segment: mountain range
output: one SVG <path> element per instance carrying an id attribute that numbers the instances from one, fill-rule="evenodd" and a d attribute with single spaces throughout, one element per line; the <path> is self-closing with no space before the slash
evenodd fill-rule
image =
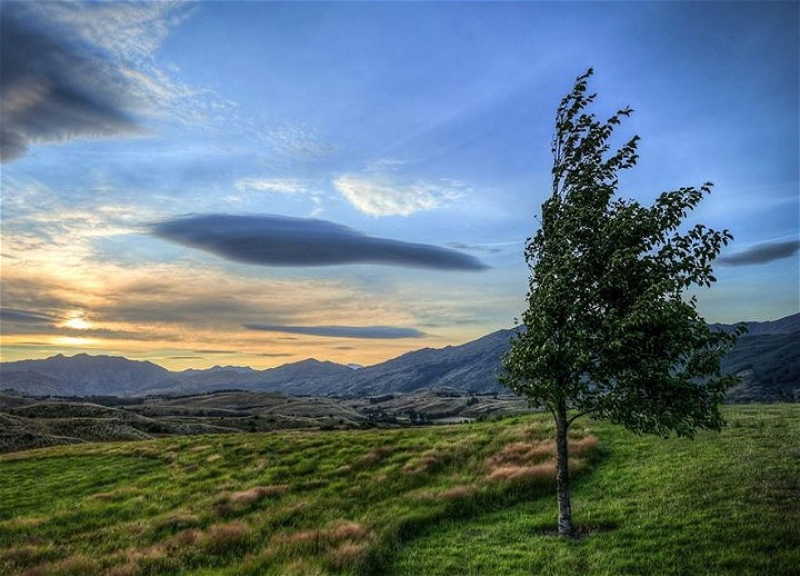
<path id="1" fill-rule="evenodd" d="M 311 359 L 265 370 L 231 366 L 173 372 L 150 362 L 115 357 L 80 354 L 70 357 L 59 355 L 46 359 L 0 363 L 0 388 L 37 396 L 117 396 L 182 395 L 234 389 L 263 392 L 274 391 L 290 395 L 354 397 L 378 396 L 382 394 L 407 393 L 428 388 L 449 387 L 463 392 L 508 394 L 497 382 L 502 355 L 508 348 L 513 330 L 501 330 L 465 344 L 437 349 L 424 348 L 375 365 L 362 368 Z M 776 321 L 747 323 L 748 331 L 722 363 L 723 371 L 742 375 L 742 381 L 729 395 L 729 401 L 800 401 L 800 313 Z M 716 324 L 717 329 L 732 330 L 734 325 Z"/>

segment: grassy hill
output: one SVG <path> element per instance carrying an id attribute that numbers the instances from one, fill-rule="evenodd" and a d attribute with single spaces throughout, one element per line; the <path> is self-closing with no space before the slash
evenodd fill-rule
<path id="1" fill-rule="evenodd" d="M 171 574 L 186 576 L 239 575 L 405 574 L 512 575 L 520 574 L 657 575 L 791 575 L 800 561 L 800 405 L 726 407 L 730 426 L 720 434 L 701 434 L 695 441 L 634 436 L 614 426 L 586 421 L 573 437 L 575 471 L 574 515 L 583 537 L 571 542 L 556 538 L 551 426 L 544 414 L 467 425 L 389 430 L 289 431 L 262 434 L 183 437 L 136 442 L 60 446 L 0 456 L 0 574 L 26 576 L 102 574 L 112 576 Z"/>
<path id="2" fill-rule="evenodd" d="M 263 432 L 284 429 L 340 429 L 363 427 L 409 425 L 413 423 L 448 423 L 531 412 L 523 399 L 511 396 L 466 396 L 453 389 L 433 389 L 402 395 L 389 394 L 380 397 L 339 399 L 307 397 L 292 397 L 273 392 L 257 393 L 242 391 L 218 392 L 193 396 L 137 398 L 96 397 L 82 398 L 28 398 L 0 392 L 0 453 L 57 445 L 89 442 L 150 439 L 167 436 L 246 432 Z"/>

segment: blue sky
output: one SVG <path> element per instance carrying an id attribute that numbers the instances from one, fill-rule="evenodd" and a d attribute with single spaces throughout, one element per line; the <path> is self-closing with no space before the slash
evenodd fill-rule
<path id="1" fill-rule="evenodd" d="M 422 347 L 458 344 L 511 325 L 524 307 L 528 272 L 522 255 L 525 239 L 534 234 L 540 203 L 550 194 L 550 145 L 556 105 L 578 75 L 594 66 L 595 112 L 601 117 L 629 104 L 636 113 L 617 130 L 620 142 L 641 135 L 639 166 L 621 176 L 620 195 L 649 203 L 663 190 L 713 181 L 716 187 L 690 219 L 733 231 L 735 239 L 716 265 L 717 285 L 697 292 L 701 312 L 711 321 L 770 320 L 798 312 L 799 144 L 799 19 L 797 2 L 16 2 L 0 2 L 2 25 L 2 293 L 2 360 L 84 352 L 147 358 L 172 368 L 238 364 L 266 367 L 311 357 L 370 364 Z"/>

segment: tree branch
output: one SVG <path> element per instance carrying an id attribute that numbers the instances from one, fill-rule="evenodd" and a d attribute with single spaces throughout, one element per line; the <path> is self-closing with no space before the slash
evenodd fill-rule
<path id="1" fill-rule="evenodd" d="M 567 420 L 567 427 L 569 427 L 574 421 L 583 416 L 585 416 L 593 413 L 597 411 L 593 410 L 588 410 L 586 411 L 580 412 Z"/>

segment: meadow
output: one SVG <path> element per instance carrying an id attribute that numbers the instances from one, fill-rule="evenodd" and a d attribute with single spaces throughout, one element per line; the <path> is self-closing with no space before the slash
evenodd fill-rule
<path id="1" fill-rule="evenodd" d="M 0 456 L 0 575 L 221 576 L 363 574 L 420 575 L 626 575 L 794 575 L 800 565 L 800 405 L 726 406 L 729 426 L 720 433 L 701 433 L 695 440 L 636 436 L 612 425 L 579 419 L 571 439 L 575 477 L 572 510 L 581 535 L 572 541 L 556 537 L 552 427 L 548 415 L 530 415 L 461 425 L 380 430 L 296 431 L 169 438 L 148 441 L 60 446 Z"/>

